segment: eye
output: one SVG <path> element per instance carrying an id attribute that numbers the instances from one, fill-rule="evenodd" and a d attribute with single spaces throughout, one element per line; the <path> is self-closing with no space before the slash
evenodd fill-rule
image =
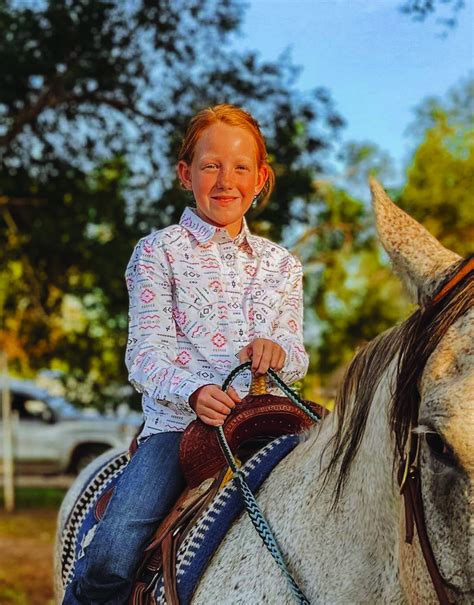
<path id="1" fill-rule="evenodd" d="M 243 171 L 247 171 L 249 170 L 248 166 L 243 165 L 239 165 L 238 167 L 237 165 L 237 169 Z"/>
<path id="2" fill-rule="evenodd" d="M 217 164 L 213 163 L 209 163 L 205 165 L 204 164 L 203 169 L 208 170 L 212 170 L 217 168 Z"/>
<path id="3" fill-rule="evenodd" d="M 438 433 L 434 432 L 429 432 L 425 434 L 426 442 L 432 454 L 436 459 L 445 464 L 449 466 L 456 466 L 456 460 L 453 451 L 446 443 Z"/>

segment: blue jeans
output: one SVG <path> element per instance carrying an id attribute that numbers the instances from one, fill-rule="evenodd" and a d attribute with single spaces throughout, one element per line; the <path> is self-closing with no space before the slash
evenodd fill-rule
<path id="1" fill-rule="evenodd" d="M 75 579 L 68 587 L 62 605 L 91 604 L 123 605 L 127 603 L 133 585 L 134 575 L 141 559 L 141 554 L 151 537 L 155 529 L 168 512 L 184 488 L 185 483 L 179 462 L 179 448 L 182 432 L 168 432 L 151 435 L 142 442 L 126 467 L 116 485 L 115 491 L 109 503 L 105 514 L 98 526 L 94 537 L 86 552 L 85 570 L 82 577 Z"/>

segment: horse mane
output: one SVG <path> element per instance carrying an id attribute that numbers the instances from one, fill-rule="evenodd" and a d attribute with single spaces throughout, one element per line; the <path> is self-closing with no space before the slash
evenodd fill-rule
<path id="1" fill-rule="evenodd" d="M 336 397 L 335 410 L 337 417 L 336 432 L 326 447 L 333 449 L 329 463 L 325 470 L 323 486 L 331 474 L 338 472 L 333 504 L 336 505 L 342 493 L 365 432 L 370 408 L 376 389 L 389 366 L 398 354 L 394 384 L 389 410 L 390 427 L 395 439 L 394 465 L 398 455 L 402 457 L 411 427 L 417 423 L 420 400 L 418 385 L 427 361 L 447 331 L 474 303 L 474 272 L 471 272 L 443 297 L 438 301 L 419 308 L 401 324 L 384 332 L 361 348 L 350 363 Z M 466 264 L 471 260 L 472 256 L 455 264 L 440 285 L 438 291 Z"/>

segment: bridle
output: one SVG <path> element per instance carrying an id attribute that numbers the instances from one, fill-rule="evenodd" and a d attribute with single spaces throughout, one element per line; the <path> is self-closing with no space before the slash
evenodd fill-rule
<path id="1" fill-rule="evenodd" d="M 413 540 L 415 525 L 425 563 L 438 598 L 440 605 L 452 605 L 453 603 L 448 596 L 447 590 L 449 587 L 442 577 L 435 559 L 427 533 L 422 501 L 420 467 L 420 442 L 421 436 L 413 430 L 416 426 L 412 426 L 407 448 L 401 460 L 398 473 L 398 481 L 400 488 L 400 492 L 403 496 L 405 508 L 405 542 L 411 545 Z M 474 270 L 474 256 L 450 279 L 442 286 L 429 303 L 431 305 L 438 303 Z"/>

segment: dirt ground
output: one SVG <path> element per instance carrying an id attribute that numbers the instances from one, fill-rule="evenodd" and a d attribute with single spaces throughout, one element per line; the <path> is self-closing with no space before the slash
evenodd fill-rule
<path id="1" fill-rule="evenodd" d="M 53 605 L 53 586 L 52 581 L 53 555 L 52 557 L 57 510 L 56 508 L 31 508 L 8 514 L 3 511 L 0 512 L 0 605 Z"/>

